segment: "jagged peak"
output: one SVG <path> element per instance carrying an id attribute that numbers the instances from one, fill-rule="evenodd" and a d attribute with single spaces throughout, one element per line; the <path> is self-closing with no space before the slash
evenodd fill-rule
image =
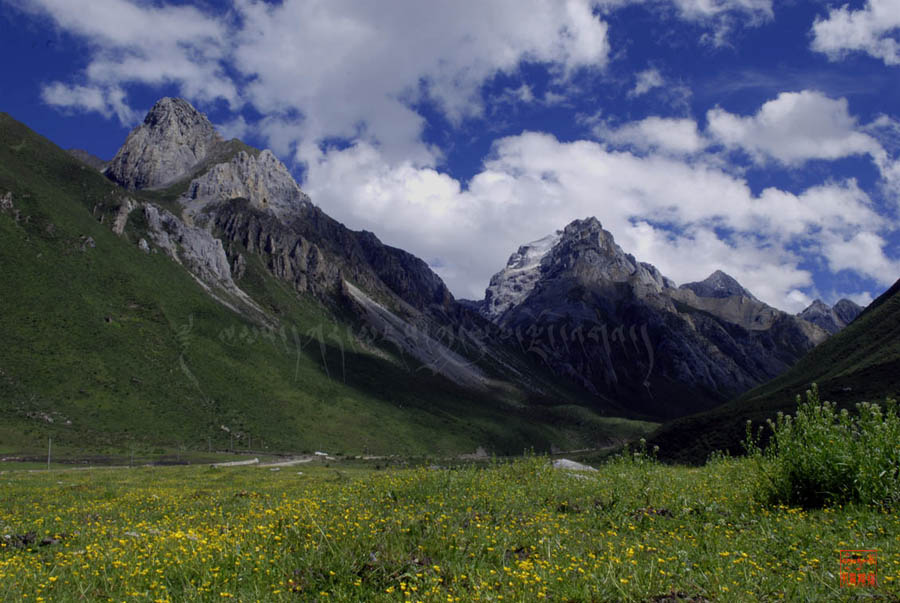
<path id="1" fill-rule="evenodd" d="M 206 115 L 197 110 L 192 104 L 183 98 L 175 97 L 165 97 L 158 100 L 149 111 L 142 122 L 151 127 L 163 125 L 170 120 L 205 123 L 212 127 L 211 123 L 208 119 Z"/>
<path id="2" fill-rule="evenodd" d="M 596 217 L 590 216 L 583 219 L 576 219 L 569 223 L 563 230 L 563 234 L 570 235 L 575 233 L 595 231 L 603 230 L 600 222 Z"/>
<path id="3" fill-rule="evenodd" d="M 712 274 L 702 281 L 688 283 L 681 285 L 680 289 L 688 289 L 692 291 L 699 297 L 723 298 L 737 296 L 743 296 L 752 299 L 756 299 L 754 295 L 745 288 L 733 277 L 721 270 L 715 270 Z"/>
<path id="4" fill-rule="evenodd" d="M 863 312 L 864 308 L 851 300 L 844 298 L 842 298 L 832 306 L 832 311 L 840 320 L 846 324 L 848 324 L 854 320 Z"/>
<path id="5" fill-rule="evenodd" d="M 164 186 L 189 173 L 192 168 L 204 159 L 222 139 L 206 116 L 193 107 L 188 101 L 180 98 L 165 97 L 156 102 L 147 114 L 143 122 L 133 129 L 123 145 L 109 164 L 106 173 L 111 179 L 128 188 L 135 189 L 155 188 Z"/>
<path id="6" fill-rule="evenodd" d="M 832 308 L 822 301 L 821 299 L 817 298 L 806 308 L 800 313 L 802 317 L 802 315 L 812 313 L 825 313 L 830 312 Z"/>
<path id="7" fill-rule="evenodd" d="M 836 308 L 840 306 L 850 308 L 862 310 L 863 307 L 851 300 L 847 298 L 842 298 L 836 302 L 833 307 Z"/>

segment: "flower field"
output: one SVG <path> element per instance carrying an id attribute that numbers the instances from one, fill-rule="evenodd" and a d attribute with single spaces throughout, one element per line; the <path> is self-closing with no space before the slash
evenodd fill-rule
<path id="1" fill-rule="evenodd" d="M 746 460 L 718 459 L 701 468 L 668 467 L 640 457 L 615 460 L 600 466 L 597 472 L 576 473 L 552 468 L 547 458 L 537 457 L 480 466 L 378 470 L 373 466 L 342 464 L 287 469 L 183 467 L 30 472 L 16 471 L 0 475 L 0 601 L 568 601 L 653 601 L 848 600 L 876 595 L 883 600 L 898 600 L 900 579 L 900 518 L 895 514 L 863 506 L 810 510 L 757 503 L 752 496 L 751 464 Z M 878 549 L 878 586 L 840 588 L 840 549 Z"/>

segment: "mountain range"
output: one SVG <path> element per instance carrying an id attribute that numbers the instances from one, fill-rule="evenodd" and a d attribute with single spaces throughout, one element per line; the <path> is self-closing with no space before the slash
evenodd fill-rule
<path id="1" fill-rule="evenodd" d="M 718 270 L 702 281 L 677 286 L 654 267 L 627 255 L 594 217 L 575 221 L 550 236 L 520 247 L 510 258 L 506 267 L 492 278 L 482 302 L 472 302 L 482 315 L 506 329 L 538 331 L 557 335 L 552 345 L 543 345 L 538 352 L 554 373 L 580 384 L 599 399 L 626 400 L 628 409 L 649 417 L 667 419 L 713 407 L 784 372 L 804 354 L 845 325 L 862 309 L 845 299 L 835 306 L 846 322 L 825 306 L 834 322 L 807 320 L 819 306 L 815 305 L 795 317 L 763 303 L 726 273 Z"/>
<path id="2" fill-rule="evenodd" d="M 272 152 L 222 138 L 204 115 L 181 98 L 158 101 L 108 163 L 79 150 L 64 152 L 8 116 L 0 116 L 0 228 L 0 257 L 11 294 L 1 297 L 0 331 L 9 344 L 0 351 L 0 433 L 53 431 L 72 446 L 90 437 L 111 446 L 134 440 L 196 446 L 235 438 L 284 449 L 328 446 L 381 451 L 462 451 L 484 445 L 494 451 L 607 444 L 649 433 L 655 422 L 711 410 L 786 372 L 803 356 L 852 322 L 862 309 L 845 299 L 830 308 L 819 300 L 796 316 L 767 305 L 721 270 L 702 281 L 678 286 L 652 266 L 627 255 L 595 218 L 576 220 L 541 240 L 521 246 L 490 282 L 482 301 L 457 300 L 423 260 L 383 243 L 371 232 L 350 230 L 316 206 Z"/>

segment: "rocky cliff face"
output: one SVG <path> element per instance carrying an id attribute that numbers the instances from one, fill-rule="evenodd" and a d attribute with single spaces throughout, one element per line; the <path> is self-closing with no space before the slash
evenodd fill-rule
<path id="1" fill-rule="evenodd" d="M 564 376 L 592 392 L 601 404 L 618 404 L 634 412 L 662 419 L 709 408 L 781 373 L 827 335 L 820 328 L 762 303 L 727 274 L 718 271 L 703 281 L 678 288 L 654 267 L 624 252 L 594 218 L 573 221 L 541 252 L 539 260 L 521 261 L 534 246 L 525 246 L 512 256 L 507 267 L 493 278 L 485 299 L 497 299 L 497 292 L 511 289 L 521 277 L 515 270 L 520 263 L 528 266 L 527 286 L 515 296 L 506 295 L 502 313 L 492 312 L 492 306 L 482 301 L 480 311 L 506 331 L 516 333 L 520 342 L 558 375 Z"/>
<path id="2" fill-rule="evenodd" d="M 286 218 L 303 204 L 310 204 L 309 198 L 300 188 L 286 167 L 269 150 L 264 150 L 256 157 L 244 151 L 240 152 L 228 162 L 214 165 L 208 171 L 192 181 L 185 196 L 185 205 L 194 213 L 210 202 L 240 198 L 245 198 L 256 208 L 270 210 L 281 218 Z"/>
<path id="3" fill-rule="evenodd" d="M 269 150 L 258 152 L 236 141 L 223 143 L 207 119 L 182 99 L 161 99 L 131 134 L 108 168 L 107 176 L 133 189 L 155 188 L 177 181 L 185 183 L 185 190 L 178 200 L 183 209 L 180 216 L 149 203 L 123 202 L 114 218 L 114 231 L 123 234 L 131 211 L 141 206 L 151 242 L 185 267 L 219 300 L 245 312 L 255 313 L 258 307 L 236 284 L 247 269 L 248 253 L 259 257 L 272 275 L 291 284 L 297 292 L 310 293 L 329 305 L 347 297 L 345 281 L 355 282 L 363 293 L 422 327 L 458 310 L 452 296 L 442 282 L 423 261 L 403 251 L 383 245 L 372 233 L 351 231 L 314 206 L 287 169 Z"/>
<path id="4" fill-rule="evenodd" d="M 816 325 L 830 334 L 834 334 L 844 328 L 862 312 L 863 308 L 848 299 L 842 299 L 832 307 L 817 299 L 812 304 L 797 315 L 801 319 Z"/>
<path id="5" fill-rule="evenodd" d="M 145 118 L 143 123 L 132 131 L 124 144 L 107 166 L 106 175 L 128 189 L 157 188 L 171 183 L 188 174 L 193 167 L 203 161 L 221 139 L 208 119 L 183 99 L 163 98 L 155 104 Z"/>

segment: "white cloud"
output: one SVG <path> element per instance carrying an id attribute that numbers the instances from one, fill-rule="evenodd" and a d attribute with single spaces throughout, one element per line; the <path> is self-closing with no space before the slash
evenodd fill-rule
<path id="1" fill-rule="evenodd" d="M 813 297 L 799 290 L 796 289 L 791 291 L 787 294 L 787 298 L 793 303 L 795 308 L 799 308 L 804 309 L 810 305 L 814 301 Z"/>
<path id="2" fill-rule="evenodd" d="M 656 149 L 677 154 L 691 154 L 696 153 L 704 149 L 708 143 L 701 135 L 694 120 L 685 118 L 679 119 L 652 116 L 639 121 L 627 123 L 617 128 L 612 128 L 604 124 L 596 126 L 593 131 L 594 135 L 603 140 L 618 146 L 630 146 L 640 150 Z"/>
<path id="3" fill-rule="evenodd" d="M 718 268 L 728 271 L 764 301 L 796 312 L 804 308 L 792 291 L 812 286 L 811 273 L 799 266 L 804 258 L 794 249 L 809 248 L 837 266 L 841 242 L 863 231 L 876 231 L 892 227 L 872 209 L 869 199 L 853 181 L 822 185 L 796 195 L 770 188 L 755 196 L 744 181 L 701 159 L 685 161 L 653 153 L 642 156 L 608 149 L 599 143 L 584 141 L 564 143 L 547 134 L 527 133 L 497 141 L 491 158 L 465 188 L 445 174 L 407 162 L 391 163 L 373 146 L 362 142 L 342 151 L 332 151 L 311 165 L 305 188 L 326 211 L 356 228 L 374 229 L 387 243 L 408 249 L 422 257 L 440 259 L 439 272 L 457 296 L 480 298 L 491 275 L 502 267 L 510 253 L 522 243 L 539 238 L 579 217 L 595 214 L 626 250 L 658 266 L 663 273 L 679 282 L 701 279 Z M 817 243 L 826 236 L 827 246 Z"/>
<path id="4" fill-rule="evenodd" d="M 222 97 L 234 105 L 238 100 L 237 88 L 225 74 L 221 61 L 227 56 L 227 24 L 192 7 L 130 2 L 126 0 L 93 0 L 89 2 L 74 2 L 70 0 L 13 0 L 16 5 L 31 13 L 48 16 L 58 28 L 87 39 L 91 50 L 90 62 L 81 77 L 83 84 L 72 89 L 97 88 L 119 90 L 131 83 L 161 84 L 174 83 L 180 87 L 183 95 L 198 101 L 207 101 Z M 60 82 L 49 85 L 44 97 L 58 98 Z M 119 101 L 125 103 L 124 94 Z"/>
<path id="5" fill-rule="evenodd" d="M 109 88 L 104 88 L 93 86 L 70 86 L 58 82 L 42 88 L 41 95 L 42 100 L 49 105 L 61 108 L 89 112 L 97 112 L 108 118 L 115 116 L 123 126 L 132 126 L 140 120 L 141 115 L 126 105 L 124 91 L 117 87 Z"/>
<path id="6" fill-rule="evenodd" d="M 237 5 L 244 23 L 234 53 L 236 68 L 255 78 L 247 88 L 247 99 L 264 114 L 298 110 L 304 117 L 300 134 L 309 140 L 330 136 L 357 137 L 359 123 L 365 123 L 365 139 L 376 142 L 395 160 L 410 158 L 421 164 L 433 163 L 419 142 L 423 119 L 408 106 L 424 93 L 454 122 L 483 113 L 480 86 L 497 73 L 515 71 L 523 59 L 552 63 L 563 78 L 581 68 L 604 68 L 609 52 L 605 23 L 592 14 L 591 1 L 499 0 L 488 3 L 424 3 L 414 0 L 378 4 L 359 0 L 334 0 L 326 3 L 288 0 L 281 5 L 242 0 Z M 534 97 L 527 87 L 514 92 L 522 102 Z"/>
<path id="7" fill-rule="evenodd" d="M 523 60 L 549 64 L 556 84 L 564 84 L 577 70 L 604 68 L 610 55 L 606 24 L 594 10 L 632 3 L 600 0 L 494 0 L 488 3 L 468 2 L 425 3 L 415 0 L 374 3 L 363 0 L 285 0 L 277 4 L 258 0 L 231 0 L 230 9 L 219 16 L 189 5 L 133 0 L 96 0 L 88 3 L 65 0 L 8 0 L 30 13 L 47 16 L 61 29 L 88 40 L 90 51 L 87 67 L 71 81 L 51 84 L 125 91 L 130 84 L 174 85 L 182 96 L 200 104 L 224 98 L 233 109 L 249 103 L 262 114 L 290 122 L 296 138 L 288 145 L 304 148 L 326 137 L 364 138 L 377 145 L 394 160 L 409 158 L 421 165 L 435 165 L 435 154 L 420 143 L 424 120 L 410 106 L 425 96 L 440 107 L 452 124 L 484 113 L 481 85 L 496 74 L 514 72 Z M 681 18 L 711 23 L 725 14 L 752 20 L 771 13 L 770 0 L 672 0 Z M 654 84 L 661 75 L 650 70 L 637 82 L 635 93 Z M 558 89 L 544 93 L 543 103 L 556 105 L 563 100 Z M 535 92 L 526 87 L 515 91 L 522 102 L 533 102 Z"/>
<path id="8" fill-rule="evenodd" d="M 850 293 L 844 293 L 836 295 L 835 298 L 839 300 L 844 298 L 849 299 L 859 305 L 865 307 L 869 305 L 874 299 L 870 292 L 854 292 Z"/>
<path id="9" fill-rule="evenodd" d="M 250 127 L 242 115 L 238 115 L 238 116 L 224 123 L 218 124 L 215 125 L 217 131 L 222 135 L 225 140 L 229 140 L 235 138 L 241 139 L 247 134 L 250 129 Z"/>
<path id="10" fill-rule="evenodd" d="M 827 19 L 818 18 L 812 26 L 813 40 L 811 46 L 813 50 L 824 53 L 832 60 L 842 59 L 848 52 L 863 52 L 883 61 L 887 65 L 900 65 L 900 44 L 896 38 L 897 31 L 900 26 L 900 0 L 868 0 L 863 8 L 851 10 L 848 4 L 830 10 Z"/>
<path id="11" fill-rule="evenodd" d="M 664 86 L 664 78 L 658 69 L 652 68 L 636 73 L 635 80 L 635 86 L 628 92 L 629 96 L 640 96 L 655 88 Z"/>
<path id="12" fill-rule="evenodd" d="M 673 0 L 674 4 L 685 18 L 704 19 L 731 12 L 743 14 L 752 19 L 764 19 L 773 17 L 772 0 Z"/>
<path id="13" fill-rule="evenodd" d="M 886 240 L 874 232 L 862 231 L 848 237 L 843 237 L 836 233 L 824 233 L 821 237 L 822 251 L 827 260 L 832 271 L 851 270 L 869 277 L 883 285 L 889 285 L 895 282 L 900 274 L 900 261 L 888 258 L 884 251 Z"/>
<path id="14" fill-rule="evenodd" d="M 818 92 L 805 90 L 800 92 L 785 92 L 763 105 L 755 115 L 744 117 L 716 108 L 707 112 L 708 133 L 724 145 L 745 150 L 756 160 L 761 162 L 771 158 L 786 164 L 797 165 L 812 159 L 835 159 L 860 154 L 869 154 L 876 158 L 882 154 L 881 146 L 870 136 L 859 131 L 857 122 L 849 113 L 846 99 L 832 99 Z"/>

